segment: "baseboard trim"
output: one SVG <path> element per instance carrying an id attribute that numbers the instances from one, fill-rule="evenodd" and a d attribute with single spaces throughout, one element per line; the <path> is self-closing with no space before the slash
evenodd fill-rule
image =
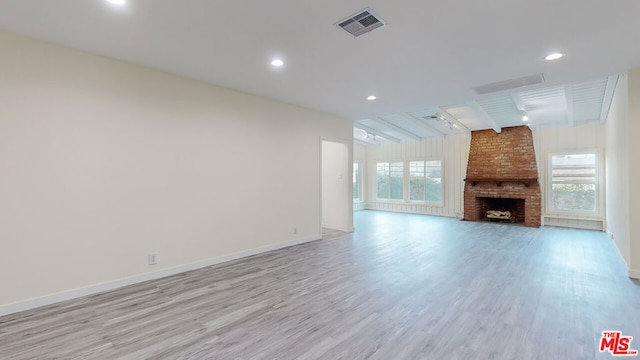
<path id="1" fill-rule="evenodd" d="M 635 279 L 640 280 L 640 270 L 629 269 L 628 274 L 629 277 Z"/>
<path id="2" fill-rule="evenodd" d="M 382 209 L 370 207 L 368 207 L 363 210 L 378 211 L 384 212 L 401 213 L 412 214 L 417 215 L 421 215 L 432 216 L 449 218 L 458 219 L 463 219 L 463 218 L 456 215 L 445 214 L 431 213 L 426 212 L 410 211 L 391 209 Z"/>
<path id="3" fill-rule="evenodd" d="M 336 225 L 328 224 L 323 224 L 322 227 L 325 228 L 333 230 L 336 230 L 349 233 L 354 231 L 353 227 L 347 228 L 349 227 L 344 227 Z"/>
<path id="4" fill-rule="evenodd" d="M 196 262 L 142 274 L 107 282 L 97 284 L 44 296 L 30 299 L 23 301 L 0 306 L 0 316 L 8 315 L 49 305 L 90 295 L 118 289 L 123 287 L 161 278 L 218 264 L 284 248 L 301 244 L 322 239 L 320 234 L 279 243 L 212 258 Z"/>

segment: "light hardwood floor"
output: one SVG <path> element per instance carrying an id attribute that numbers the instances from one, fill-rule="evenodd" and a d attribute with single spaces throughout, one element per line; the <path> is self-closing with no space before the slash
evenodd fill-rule
<path id="1" fill-rule="evenodd" d="M 431 359 L 611 359 L 611 355 L 598 353 L 601 331 L 617 330 L 634 337 L 631 348 L 640 349 L 640 284 L 629 279 L 618 253 L 604 233 L 560 228 L 529 228 L 489 223 L 477 223 L 427 216 L 365 211 L 355 213 L 356 232 L 247 258 L 105 293 L 0 318 L 0 359 Z"/>

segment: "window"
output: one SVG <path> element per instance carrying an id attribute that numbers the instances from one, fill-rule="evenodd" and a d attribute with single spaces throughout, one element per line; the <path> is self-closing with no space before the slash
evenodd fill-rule
<path id="1" fill-rule="evenodd" d="M 359 163 L 354 163 L 353 166 L 353 199 L 355 200 L 359 200 L 360 198 L 360 177 L 361 179 L 360 172 Z"/>
<path id="2" fill-rule="evenodd" d="M 377 163 L 377 198 L 381 199 L 403 200 L 403 162 L 386 162 L 384 163 Z"/>
<path id="3" fill-rule="evenodd" d="M 582 154 L 575 154 L 553 155 L 551 158 L 551 209 L 562 211 L 596 212 L 597 208 L 598 191 L 597 176 L 597 158 L 595 153 L 584 153 Z"/>
<path id="4" fill-rule="evenodd" d="M 409 161 L 409 175 L 410 179 L 409 184 L 410 192 L 409 201 L 420 201 L 442 203 L 442 173 L 441 160 L 435 161 Z"/>

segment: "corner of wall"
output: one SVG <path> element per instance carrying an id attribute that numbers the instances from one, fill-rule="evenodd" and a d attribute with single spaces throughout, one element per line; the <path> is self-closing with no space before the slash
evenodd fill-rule
<path id="1" fill-rule="evenodd" d="M 627 132 L 628 90 L 627 76 L 623 73 L 618 79 L 605 123 L 606 142 L 605 147 L 605 177 L 606 231 L 629 270 L 631 262 L 629 227 L 628 182 L 627 164 L 628 160 Z"/>
<path id="2" fill-rule="evenodd" d="M 634 220 L 640 218 L 640 192 L 636 191 L 629 191 L 634 188 L 634 185 L 640 183 L 640 169 L 637 165 L 640 161 L 640 144 L 637 140 L 640 136 L 640 67 L 628 71 L 627 81 L 628 83 L 628 108 L 626 123 L 627 127 L 625 132 L 627 145 L 626 153 L 627 185 L 625 197 L 628 205 L 628 223 L 629 231 L 628 235 L 629 241 L 629 269 L 640 269 L 640 222 Z M 634 270 L 636 275 L 638 275 L 637 270 Z"/>

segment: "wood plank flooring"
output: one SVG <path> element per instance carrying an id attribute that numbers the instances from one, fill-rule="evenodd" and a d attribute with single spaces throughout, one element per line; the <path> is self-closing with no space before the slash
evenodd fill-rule
<path id="1" fill-rule="evenodd" d="M 625 268 L 617 252 L 604 233 L 551 227 L 536 229 L 500 224 L 464 222 L 455 219 L 369 211 L 355 213 L 356 232 L 242 259 L 113 291 L 0 318 L 0 359 L 456 359 L 611 359 L 611 355 L 597 351 L 602 330 L 617 330 L 634 337 L 631 348 L 640 349 L 640 284 L 627 278 Z"/>

